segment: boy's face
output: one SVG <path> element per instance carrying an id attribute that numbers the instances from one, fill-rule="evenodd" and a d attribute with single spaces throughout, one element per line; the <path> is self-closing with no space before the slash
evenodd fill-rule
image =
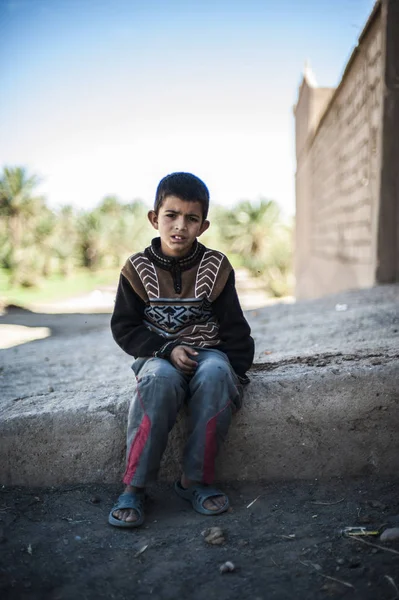
<path id="1" fill-rule="evenodd" d="M 158 230 L 161 240 L 161 249 L 164 254 L 171 257 L 182 257 L 189 253 L 195 239 L 208 229 L 209 225 L 209 221 L 203 220 L 201 203 L 196 201 L 191 202 L 182 200 L 176 196 L 170 195 L 165 197 L 157 214 L 152 210 L 148 213 L 148 217 L 153 227 Z"/>

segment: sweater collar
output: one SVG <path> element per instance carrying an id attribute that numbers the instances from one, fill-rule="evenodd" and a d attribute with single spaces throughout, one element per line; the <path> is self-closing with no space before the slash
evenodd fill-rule
<path id="1" fill-rule="evenodd" d="M 177 269 L 180 271 L 184 271 L 189 269 L 198 263 L 199 263 L 205 251 L 205 246 L 199 243 L 196 239 L 189 254 L 181 258 L 169 257 L 164 254 L 161 249 L 161 241 L 160 237 L 156 237 L 152 241 L 150 246 L 146 248 L 144 252 L 148 259 L 155 263 L 159 267 L 166 270 L 173 271 Z"/>

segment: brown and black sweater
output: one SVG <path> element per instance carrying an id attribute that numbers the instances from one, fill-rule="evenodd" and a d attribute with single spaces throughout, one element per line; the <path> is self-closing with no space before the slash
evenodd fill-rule
<path id="1" fill-rule="evenodd" d="M 189 255 L 180 259 L 166 256 L 161 251 L 160 238 L 155 238 L 150 246 L 143 251 L 129 257 L 122 269 L 111 324 L 114 339 L 123 350 L 134 357 L 156 356 L 168 359 L 174 347 L 181 344 L 205 348 L 215 348 L 225 353 L 239 378 L 247 382 L 245 374 L 253 362 L 254 343 L 250 333 L 250 328 L 243 314 L 236 291 L 234 271 L 226 256 L 220 252 L 209 249 L 196 241 Z"/>

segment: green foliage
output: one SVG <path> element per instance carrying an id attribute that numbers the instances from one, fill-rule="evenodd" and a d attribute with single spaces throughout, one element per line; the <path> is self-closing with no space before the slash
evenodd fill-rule
<path id="1" fill-rule="evenodd" d="M 0 267 L 8 272 L 10 286 L 40 286 L 41 281 L 48 278 L 67 277 L 82 268 L 92 273 L 110 269 L 119 269 L 129 255 L 146 247 L 155 234 L 147 220 L 147 207 L 141 200 L 135 200 L 127 204 L 112 195 L 107 196 L 92 210 L 76 212 L 71 205 L 55 211 L 49 209 L 43 198 L 33 195 L 39 179 L 20 167 L 5 167 L 0 177 Z M 281 296 L 292 292 L 292 224 L 283 221 L 278 205 L 274 201 L 261 199 L 257 202 L 242 201 L 232 208 L 217 206 L 211 207 L 210 216 L 211 226 L 201 239 L 205 244 L 228 254 L 234 266 L 246 268 L 263 283 L 266 290 L 272 295 Z"/>
<path id="2" fill-rule="evenodd" d="M 78 241 L 77 218 L 71 205 L 64 205 L 56 215 L 54 232 L 53 255 L 60 274 L 65 277 L 69 277 L 76 265 L 76 258 Z"/>
<path id="3" fill-rule="evenodd" d="M 111 287 L 118 281 L 119 273 L 119 269 L 102 269 L 99 271 L 91 271 L 85 268 L 74 268 L 73 277 L 66 278 L 61 274 L 54 273 L 45 279 L 41 279 L 39 285 L 32 287 L 25 287 L 19 286 L 10 288 L 9 283 L 9 271 L 0 268 L 0 304 L 14 304 L 22 306 L 27 306 L 38 303 L 45 303 L 72 298 L 87 292 L 88 293 L 99 287 Z"/>
<path id="4" fill-rule="evenodd" d="M 4 167 L 0 182 L 0 216 L 2 223 L 2 233 L 6 232 L 7 238 L 5 242 L 5 247 L 1 248 L 0 255 L 11 272 L 11 284 L 30 285 L 34 283 L 32 270 L 34 258 L 31 251 L 34 245 L 35 231 L 37 220 L 44 206 L 43 198 L 34 196 L 33 192 L 39 182 L 36 176 L 28 176 L 26 169 L 19 167 Z"/>
<path id="5" fill-rule="evenodd" d="M 234 254 L 239 265 L 248 269 L 252 275 L 259 278 L 264 284 L 265 289 L 273 296 L 279 297 L 293 293 L 292 262 L 293 258 L 292 243 L 292 234 L 293 228 L 291 223 L 284 222 L 278 204 L 271 200 L 261 199 L 257 202 L 241 201 L 232 209 L 225 209 L 218 207 L 215 217 L 222 248 L 229 254 Z"/>

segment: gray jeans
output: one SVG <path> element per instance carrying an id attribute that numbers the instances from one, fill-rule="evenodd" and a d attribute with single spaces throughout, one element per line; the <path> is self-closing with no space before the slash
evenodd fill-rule
<path id="1" fill-rule="evenodd" d="M 195 359 L 198 365 L 193 375 L 186 375 L 174 367 L 169 361 L 159 358 L 137 359 L 132 367 L 136 375 L 137 383 L 128 417 L 126 470 L 123 480 L 125 484 L 142 487 L 157 476 L 162 456 L 167 444 L 168 434 L 174 425 L 180 409 L 185 401 L 188 407 L 188 437 L 183 458 L 184 473 L 189 479 L 207 484 L 213 482 L 215 461 L 220 445 L 226 437 L 233 413 L 241 406 L 242 388 L 225 354 L 217 350 L 207 350 L 196 348 L 198 355 Z"/>

